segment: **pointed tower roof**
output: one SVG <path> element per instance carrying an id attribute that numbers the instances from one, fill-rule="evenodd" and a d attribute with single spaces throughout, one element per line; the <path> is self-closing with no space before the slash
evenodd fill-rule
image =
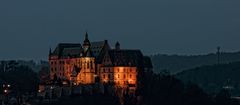
<path id="1" fill-rule="evenodd" d="M 83 45 L 84 46 L 90 46 L 91 45 L 89 39 L 88 40 L 88 35 L 87 31 L 85 35 L 85 39 Z"/>

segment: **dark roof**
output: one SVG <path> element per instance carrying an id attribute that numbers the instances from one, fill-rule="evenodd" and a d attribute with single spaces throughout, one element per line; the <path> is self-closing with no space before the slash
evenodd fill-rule
<path id="1" fill-rule="evenodd" d="M 143 65 L 143 56 L 140 50 L 109 50 L 109 52 L 110 58 L 112 62 L 112 66 L 133 66 L 142 67 Z"/>
<path id="2" fill-rule="evenodd" d="M 153 68 L 152 62 L 150 57 L 146 56 L 142 57 L 145 59 L 143 59 L 144 65 L 144 67 L 149 68 Z"/>
<path id="3" fill-rule="evenodd" d="M 81 54 L 83 50 L 81 44 L 79 43 L 62 43 L 58 44 L 54 51 L 49 55 L 57 56 L 61 58 L 70 57 L 80 57 L 80 53 Z M 108 41 L 99 41 L 97 42 L 92 42 L 91 45 L 91 52 L 85 53 L 88 54 L 84 56 L 90 56 L 90 55 L 98 58 L 100 54 L 103 49 L 105 44 Z"/>
<path id="4" fill-rule="evenodd" d="M 94 55 L 94 56 L 98 57 L 102 50 L 105 44 L 105 41 L 100 41 L 96 42 L 92 42 L 91 44 L 91 48 Z"/>
<path id="5" fill-rule="evenodd" d="M 78 47 L 74 47 L 72 48 L 64 48 L 62 53 L 62 57 L 79 57 L 81 52 L 82 52 L 82 48 Z"/>
<path id="6" fill-rule="evenodd" d="M 84 46 L 91 46 L 91 44 L 88 38 L 88 34 L 86 31 L 85 38 L 83 45 Z"/>
<path id="7" fill-rule="evenodd" d="M 91 50 L 92 49 L 88 49 L 83 55 L 83 57 L 94 57 L 94 55 Z"/>
<path id="8" fill-rule="evenodd" d="M 73 43 L 62 43 L 58 44 L 56 48 L 53 52 L 53 53 L 50 54 L 56 56 L 61 57 L 65 56 L 69 54 L 69 55 L 73 55 L 77 53 L 76 51 L 78 48 L 81 52 L 82 46 L 81 48 L 81 44 Z"/>

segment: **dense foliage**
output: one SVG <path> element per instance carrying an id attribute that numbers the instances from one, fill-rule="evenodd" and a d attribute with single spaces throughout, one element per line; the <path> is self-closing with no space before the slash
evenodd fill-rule
<path id="1" fill-rule="evenodd" d="M 169 71 L 169 72 L 174 74 L 182 71 L 187 69 L 191 69 L 197 67 L 199 67 L 205 65 L 210 65 L 217 64 L 217 54 L 198 55 L 191 56 L 177 55 L 170 55 L 159 54 L 151 56 L 152 61 L 154 69 L 154 72 L 161 72 L 165 70 L 165 71 Z M 221 53 L 220 56 L 220 63 L 228 63 L 233 62 L 240 61 L 240 52 L 235 52 L 237 53 Z"/>
<path id="2" fill-rule="evenodd" d="M 199 86 L 192 83 L 185 84 L 180 81 L 172 76 L 168 75 L 163 75 L 157 74 L 159 75 L 152 75 L 149 79 L 145 79 L 148 80 L 144 82 L 145 86 L 142 91 L 143 91 L 143 98 L 144 100 L 143 104 L 150 105 L 239 105 L 237 101 L 231 98 L 228 91 L 224 90 L 220 91 L 217 95 L 209 95 L 202 90 Z"/>
<path id="3" fill-rule="evenodd" d="M 240 62 L 235 62 L 233 63 L 217 65 L 207 66 L 198 67 L 193 69 L 187 70 L 177 74 L 176 77 L 180 79 L 186 83 L 188 82 L 192 82 L 197 84 L 203 88 L 206 91 L 210 93 L 214 94 L 219 91 L 223 88 L 227 88 L 231 90 L 232 95 L 236 96 L 240 96 L 240 75 L 239 77 L 240 71 Z"/>
<path id="4" fill-rule="evenodd" d="M 11 88 L 13 92 L 21 93 L 32 92 L 36 92 L 38 87 L 38 79 L 39 81 L 38 77 L 37 73 L 36 73 L 31 69 L 27 66 L 16 66 L 15 68 L 9 71 L 6 71 L 0 70 L 0 78 L 3 82 L 11 85 Z"/>

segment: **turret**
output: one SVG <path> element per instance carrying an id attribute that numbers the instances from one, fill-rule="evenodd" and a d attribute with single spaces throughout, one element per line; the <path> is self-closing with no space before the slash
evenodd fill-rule
<path id="1" fill-rule="evenodd" d="M 85 38 L 83 45 L 84 53 L 86 53 L 86 51 L 90 48 L 91 44 L 88 38 L 88 33 L 86 31 Z"/>

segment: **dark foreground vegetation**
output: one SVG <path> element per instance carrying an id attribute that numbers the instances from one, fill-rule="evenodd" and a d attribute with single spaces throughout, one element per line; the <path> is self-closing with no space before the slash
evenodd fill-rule
<path id="1" fill-rule="evenodd" d="M 137 97 L 134 98 L 128 95 L 127 94 L 123 96 L 124 105 L 240 105 L 238 101 L 238 100 L 231 98 L 231 95 L 228 90 L 223 89 L 216 94 L 214 95 L 210 95 L 204 92 L 198 85 L 191 83 L 189 83 L 185 84 L 178 79 L 174 78 L 173 76 L 160 74 L 151 74 L 146 77 L 144 76 L 143 84 L 138 90 L 136 94 Z M 118 97 L 112 96 L 105 94 L 106 95 L 100 94 L 95 94 L 91 95 L 88 95 L 74 96 L 62 98 L 55 102 L 40 104 L 43 105 L 120 105 L 120 101 Z"/>
<path id="2" fill-rule="evenodd" d="M 158 74 L 150 73 L 141 77 L 142 85 L 140 85 L 136 93 L 136 97 L 134 98 L 128 95 L 124 95 L 122 100 L 125 105 L 239 105 L 239 102 L 233 98 L 231 96 L 230 92 L 226 89 L 220 89 L 214 94 L 208 94 L 202 89 L 197 85 L 190 82 L 182 82 L 181 80 L 177 79 L 173 76 L 166 74 Z M 3 72 L 1 70 L 0 76 L 0 80 L 12 84 L 12 90 L 19 94 L 27 92 L 37 92 L 37 88 L 39 81 L 38 75 L 29 68 L 25 66 L 19 66 L 12 70 Z M 63 97 L 55 101 L 51 101 L 43 103 L 34 103 L 37 105 L 119 105 L 120 101 L 118 97 L 105 94 L 94 94 L 92 95 L 82 95 L 67 97 Z M 224 64 L 221 68 L 225 68 Z M 223 77 L 225 76 L 223 75 L 218 74 Z M 235 67 L 231 68 L 234 70 Z"/>
<path id="3" fill-rule="evenodd" d="M 150 78 L 146 79 L 145 78 L 144 87 L 142 90 L 143 99 L 143 103 L 147 105 L 239 105 L 238 101 L 234 99 L 232 99 L 230 93 L 226 90 L 223 89 L 216 94 L 214 95 L 210 95 L 204 92 L 198 85 L 191 83 L 185 84 L 179 80 L 169 75 L 153 74 Z"/>
<path id="4" fill-rule="evenodd" d="M 187 70 L 177 74 L 176 73 L 176 77 L 186 83 L 189 82 L 189 81 L 197 84 L 207 92 L 214 95 L 215 94 L 221 90 L 223 88 L 229 89 L 229 90 L 233 96 L 240 96 L 240 62 L 235 62 L 233 63 L 225 64 L 206 66 L 198 67 L 193 69 Z"/>
<path id="5" fill-rule="evenodd" d="M 206 65 L 210 65 L 217 64 L 217 61 L 218 57 L 216 53 L 210 53 L 212 54 L 200 55 L 190 55 L 192 56 L 186 55 L 174 55 L 160 54 L 152 55 L 151 58 L 154 68 L 154 72 L 158 72 L 167 71 L 173 74 L 178 73 L 184 70 L 190 69 Z M 231 53 L 227 52 L 221 52 L 220 55 L 220 63 L 225 64 L 223 63 L 228 63 L 240 61 L 240 52 L 235 52 Z"/>

